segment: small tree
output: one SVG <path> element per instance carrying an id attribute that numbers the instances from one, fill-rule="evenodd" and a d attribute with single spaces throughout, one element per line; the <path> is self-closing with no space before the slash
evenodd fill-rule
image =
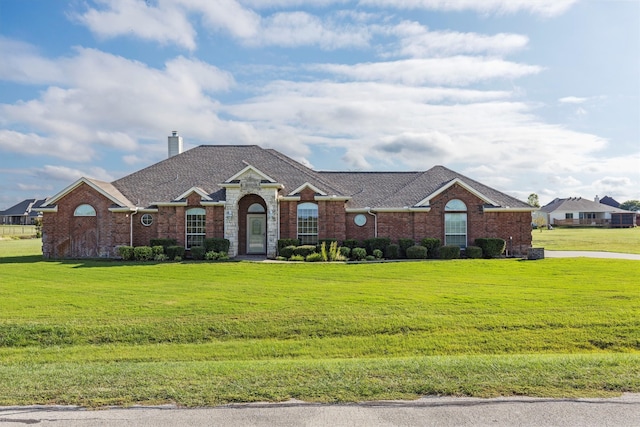
<path id="1" fill-rule="evenodd" d="M 620 204 L 619 208 L 624 210 L 633 211 L 640 211 L 640 200 L 629 200 Z"/>
<path id="2" fill-rule="evenodd" d="M 528 204 L 533 207 L 540 207 L 538 194 L 534 193 L 531 193 L 528 197 Z"/>

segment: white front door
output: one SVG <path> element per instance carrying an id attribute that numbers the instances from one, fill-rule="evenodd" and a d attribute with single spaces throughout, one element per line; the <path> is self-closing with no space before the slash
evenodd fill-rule
<path id="1" fill-rule="evenodd" d="M 247 254 L 266 254 L 266 216 L 263 214 L 247 214 Z"/>

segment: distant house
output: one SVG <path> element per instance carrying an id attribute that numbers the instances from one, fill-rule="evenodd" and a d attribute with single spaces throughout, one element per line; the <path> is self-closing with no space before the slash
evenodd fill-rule
<path id="1" fill-rule="evenodd" d="M 621 204 L 611 197 L 607 196 L 606 196 L 601 199 L 599 199 L 599 202 L 606 205 L 611 206 L 615 208 L 619 208 Z M 598 196 L 596 196 L 596 201 L 598 201 Z"/>
<path id="2" fill-rule="evenodd" d="M 274 150 L 252 145 L 202 145 L 182 153 L 182 138 L 175 134 L 169 137 L 169 158 L 110 183 L 87 178 L 80 179 L 55 195 L 43 207 L 43 255 L 48 258 L 116 257 L 120 245 L 140 246 L 149 244 L 151 238 L 172 238 L 188 249 L 202 245 L 204 238 L 227 238 L 230 242 L 230 256 L 245 255 L 276 256 L 278 239 L 297 239 L 304 244 L 315 244 L 323 239 L 352 239 L 361 240 L 385 236 L 395 242 L 400 238 L 409 238 L 419 242 L 426 237 L 439 238 L 443 244 L 465 247 L 481 237 L 495 237 L 507 240 L 507 249 L 513 254 L 523 254 L 531 245 L 531 212 L 536 209 L 517 199 L 442 166 L 415 172 L 325 172 L 313 170 Z"/>
<path id="3" fill-rule="evenodd" d="M 579 197 L 561 199 L 557 198 L 548 204 L 540 208 L 540 211 L 546 213 L 547 217 L 547 224 L 554 226 L 585 226 L 608 227 L 633 227 L 635 223 L 635 219 L 636 213 L 620 209 L 597 201 L 593 201 Z"/>
<path id="4" fill-rule="evenodd" d="M 0 222 L 4 225 L 32 225 L 38 217 L 42 217 L 42 214 L 38 210 L 46 201 L 46 199 L 27 199 L 3 211 L 0 211 Z"/>

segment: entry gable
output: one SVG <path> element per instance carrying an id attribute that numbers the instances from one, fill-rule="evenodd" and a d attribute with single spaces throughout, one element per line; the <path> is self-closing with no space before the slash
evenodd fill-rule
<path id="1" fill-rule="evenodd" d="M 193 193 L 195 193 L 201 197 L 202 201 L 212 201 L 213 199 L 208 195 L 206 191 L 199 187 L 193 187 L 191 188 L 174 199 L 175 202 L 181 201 L 185 199 L 190 195 Z"/>
<path id="2" fill-rule="evenodd" d="M 308 188 L 314 192 L 315 194 L 323 196 L 327 196 L 327 193 L 319 189 L 319 188 L 308 182 L 306 182 L 288 194 L 290 195 L 288 196 L 292 196 L 300 194 L 305 188 Z"/>
<path id="3" fill-rule="evenodd" d="M 244 179 L 258 179 L 261 181 L 265 180 L 271 183 L 276 183 L 277 181 L 259 170 L 252 165 L 248 165 L 237 173 L 225 181 L 225 184 L 229 183 L 233 183 L 235 181 L 240 181 Z"/>
<path id="4" fill-rule="evenodd" d="M 454 178 L 420 201 L 414 206 L 419 207 L 425 207 L 430 205 L 432 199 L 439 195 L 456 184 L 462 187 L 474 195 L 479 198 L 487 204 L 493 206 L 501 206 L 488 197 L 479 192 L 459 178 Z"/>

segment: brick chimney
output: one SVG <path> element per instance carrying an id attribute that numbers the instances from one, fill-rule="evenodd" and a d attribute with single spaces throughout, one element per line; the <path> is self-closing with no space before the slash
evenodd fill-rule
<path id="1" fill-rule="evenodd" d="M 177 131 L 172 131 L 172 135 L 168 137 L 168 156 L 169 158 L 182 153 L 183 151 L 183 140 L 181 136 L 179 136 Z"/>

